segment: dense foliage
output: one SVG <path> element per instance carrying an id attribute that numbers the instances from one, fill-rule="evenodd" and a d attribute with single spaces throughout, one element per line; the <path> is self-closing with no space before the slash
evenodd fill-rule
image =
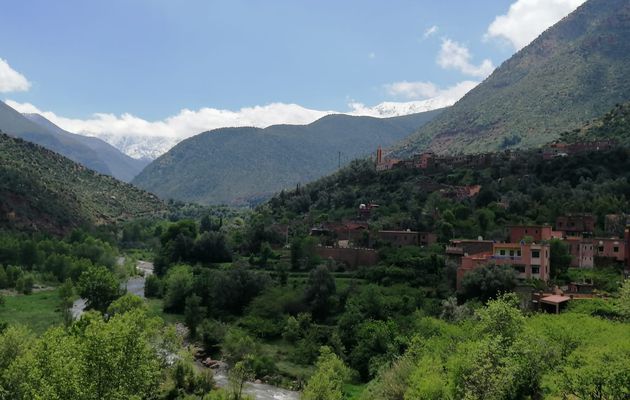
<path id="1" fill-rule="evenodd" d="M 224 128 L 200 134 L 183 141 L 150 164 L 133 182 L 139 186 L 166 198 L 208 204 L 220 204 L 241 205 L 258 204 L 280 190 L 294 187 L 300 183 L 311 181 L 334 171 L 341 160 L 345 164 L 350 160 L 373 152 L 379 145 L 388 146 L 402 139 L 443 111 L 437 110 L 413 115 L 385 119 L 339 115 L 327 116 L 309 125 L 276 125 L 265 129 L 251 128 Z"/>
<path id="2" fill-rule="evenodd" d="M 363 399 L 523 399 L 546 398 L 608 399 L 626 399 L 630 393 L 630 368 L 627 363 L 630 352 L 629 324 L 619 324 L 577 313 L 567 313 L 559 316 L 543 315 L 524 317 L 516 307 L 518 301 L 511 295 L 489 302 L 487 307 L 478 310 L 474 319 L 469 319 L 453 324 L 429 318 L 419 321 L 414 339 L 404 356 L 382 370 L 364 393 Z"/>
<path id="3" fill-rule="evenodd" d="M 99 174 L 37 145 L 0 134 L 0 228 L 65 233 L 79 226 L 90 224 L 112 223 L 139 217 L 159 214 L 165 210 L 164 204 L 153 195 L 121 182 L 111 177 Z"/>
<path id="4" fill-rule="evenodd" d="M 371 229 L 405 229 L 436 232 L 442 244 L 453 238 L 474 238 L 481 236 L 498 240 L 506 240 L 505 226 L 512 223 L 555 223 L 556 217 L 572 212 L 594 213 L 597 218 L 596 235 L 606 235 L 604 223 L 606 214 L 622 213 L 630 208 L 630 159 L 628 151 L 620 148 L 612 151 L 585 154 L 545 161 L 537 152 L 521 152 L 497 157 L 486 167 L 441 169 L 433 172 L 400 168 L 376 174 L 373 164 L 367 161 L 356 161 L 336 174 L 318 181 L 292 192 L 279 194 L 269 202 L 268 210 L 276 221 L 291 221 L 293 230 L 297 233 L 306 231 L 319 221 L 337 221 L 356 218 L 359 203 L 378 203 L 369 220 Z M 440 192 L 441 185 L 481 185 L 478 196 L 461 200 L 448 198 Z"/>

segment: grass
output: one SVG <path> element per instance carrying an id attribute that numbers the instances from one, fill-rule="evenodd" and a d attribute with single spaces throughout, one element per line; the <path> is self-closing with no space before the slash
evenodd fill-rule
<path id="1" fill-rule="evenodd" d="M 362 384 L 361 385 L 353 384 L 346 384 L 343 389 L 346 394 L 348 399 L 351 400 L 358 400 L 365 389 L 366 386 Z"/>
<path id="2" fill-rule="evenodd" d="M 184 323 L 184 316 L 180 314 L 175 314 L 167 313 L 163 311 L 163 299 L 146 299 L 148 308 L 148 314 L 151 316 L 157 316 L 163 319 L 167 323 L 171 324 L 180 323 Z"/>
<path id="3" fill-rule="evenodd" d="M 295 379 L 304 379 L 310 377 L 314 371 L 314 366 L 298 364 L 290 360 L 294 345 L 291 344 L 283 340 L 276 340 L 263 342 L 261 348 L 264 355 L 265 355 L 274 361 L 279 372 L 283 375 Z"/>
<path id="4" fill-rule="evenodd" d="M 35 333 L 39 335 L 46 331 L 49 327 L 62 323 L 62 315 L 59 308 L 60 301 L 57 289 L 37 292 L 30 295 L 14 294 L 4 296 L 5 300 L 5 304 L 0 307 L 0 322 L 7 323 L 11 325 L 21 324 L 28 327 Z"/>

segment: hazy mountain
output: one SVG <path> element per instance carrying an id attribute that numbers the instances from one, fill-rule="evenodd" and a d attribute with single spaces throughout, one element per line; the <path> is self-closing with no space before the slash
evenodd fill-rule
<path id="1" fill-rule="evenodd" d="M 169 150 L 183 139 L 177 137 L 163 136 L 139 135 L 119 135 L 115 134 L 99 133 L 98 137 L 116 148 L 125 154 L 135 159 L 141 160 L 147 164 Z"/>
<path id="2" fill-rule="evenodd" d="M 126 183 L 121 182 L 110 176 L 100 174 L 36 144 L 0 133 L 0 229 L 12 229 L 58 233 L 62 233 L 84 224 L 95 224 L 110 223 L 159 213 L 165 210 L 165 205 L 155 196 Z"/>
<path id="3" fill-rule="evenodd" d="M 114 176 L 122 180 L 128 181 L 142 169 L 146 162 L 131 159 L 113 147 L 99 139 L 68 133 L 39 115 L 32 115 L 26 116 L 18 112 L 0 100 L 0 131 L 41 145 L 66 157 L 100 173 Z"/>
<path id="4" fill-rule="evenodd" d="M 183 141 L 148 166 L 134 179 L 133 183 L 165 198 L 205 203 L 251 204 L 285 188 L 293 188 L 296 184 L 308 182 L 335 171 L 341 158 L 342 163 L 374 152 L 379 145 L 388 146 L 400 140 L 441 113 L 443 109 L 429 112 L 393 118 L 378 118 L 341 115 L 328 115 L 308 125 L 277 125 L 266 128 L 225 128 L 206 132 Z"/>
<path id="5" fill-rule="evenodd" d="M 545 32 L 530 44 L 501 65 L 493 74 L 459 101 L 400 145 L 400 154 L 407 154 L 428 148 L 440 153 L 473 152 L 489 151 L 507 147 L 531 147 L 538 146 L 558 137 L 562 132 L 580 127 L 587 120 L 598 117 L 608 111 L 616 104 L 630 100 L 630 2 L 626 0 L 590 0 Z"/>
<path id="6" fill-rule="evenodd" d="M 123 153 L 115 147 L 104 141 L 96 137 L 84 136 L 67 132 L 39 114 L 32 114 L 24 113 L 25 117 L 61 137 L 66 137 L 85 145 L 94 151 L 103 162 L 114 177 L 120 180 L 127 182 L 131 181 L 145 166 L 149 164 L 150 160 L 142 160 L 133 158 Z"/>
<path id="7" fill-rule="evenodd" d="M 118 134 L 102 132 L 94 132 L 89 134 L 105 141 L 131 157 L 148 161 L 153 160 L 165 153 L 187 137 L 181 136 L 163 136 L 151 134 Z M 449 91 L 437 97 L 425 100 L 405 102 L 383 102 L 374 106 L 368 106 L 358 103 L 351 104 L 352 110 L 348 115 L 387 118 L 401 116 L 430 111 L 450 106 L 459 98 L 462 91 L 475 84 L 468 81 L 463 87 L 456 90 Z M 222 127 L 263 127 L 256 124 L 256 119 L 247 116 L 235 117 L 229 121 L 223 121 L 226 125 Z M 325 111 L 317 112 L 295 105 L 294 106 L 306 114 L 312 113 L 326 115 Z M 221 123 L 218 121 L 211 121 L 212 124 Z M 176 132 L 183 136 L 186 132 Z"/>

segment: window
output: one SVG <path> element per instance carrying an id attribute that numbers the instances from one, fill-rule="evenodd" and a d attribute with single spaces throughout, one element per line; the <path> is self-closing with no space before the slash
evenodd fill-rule
<path id="1" fill-rule="evenodd" d="M 514 265 L 514 269 L 519 273 L 525 273 L 525 265 Z"/>
<path id="2" fill-rule="evenodd" d="M 540 250 L 532 250 L 531 253 L 531 257 L 534 258 L 540 258 Z"/>
<path id="3" fill-rule="evenodd" d="M 521 250 L 517 250 L 516 255 L 517 257 L 521 257 Z"/>
<path id="4" fill-rule="evenodd" d="M 504 249 L 501 249 L 500 251 L 500 255 L 504 256 L 505 254 L 506 256 L 506 253 Z"/>
<path id="5" fill-rule="evenodd" d="M 602 253 L 604 252 L 604 248 L 603 246 L 599 246 L 598 248 L 598 252 Z"/>
<path id="6" fill-rule="evenodd" d="M 620 247 L 616 246 L 613 248 L 613 252 L 617 253 L 619 252 L 619 248 Z"/>
<path id="7" fill-rule="evenodd" d="M 513 257 L 515 255 L 514 250 L 510 250 L 509 253 L 510 256 Z"/>
<path id="8" fill-rule="evenodd" d="M 532 269 L 532 274 L 539 274 L 540 272 L 540 266 L 532 266 L 531 271 Z"/>

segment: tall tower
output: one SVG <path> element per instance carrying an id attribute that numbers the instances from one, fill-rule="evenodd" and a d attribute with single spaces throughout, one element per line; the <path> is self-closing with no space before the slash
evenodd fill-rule
<path id="1" fill-rule="evenodd" d="M 376 161 L 377 165 L 382 163 L 382 149 L 380 145 L 377 150 Z"/>

